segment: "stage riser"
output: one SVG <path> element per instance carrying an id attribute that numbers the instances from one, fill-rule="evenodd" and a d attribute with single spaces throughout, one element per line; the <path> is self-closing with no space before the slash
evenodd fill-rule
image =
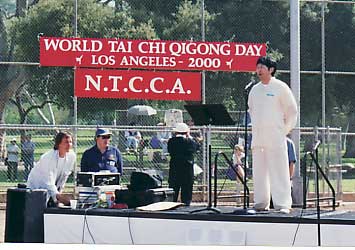
<path id="1" fill-rule="evenodd" d="M 292 246 L 294 237 L 298 227 L 298 223 L 273 223 L 251 222 L 221 221 L 202 219 L 193 220 L 142 218 L 135 217 L 87 215 L 86 217 L 87 225 L 84 225 L 84 215 L 56 214 L 45 214 L 45 243 L 82 243 L 91 244 L 95 242 L 97 244 L 122 244 L 126 245 L 137 244 L 148 244 L 191 245 L 221 245 L 252 246 Z M 322 242 L 322 246 L 355 246 L 355 220 L 353 225 L 331 224 L 321 224 Z M 317 246 L 317 224 L 300 224 L 295 241 L 294 246 Z M 83 225 L 84 227 L 84 238 L 83 235 Z M 90 229 L 91 237 L 88 229 Z"/>

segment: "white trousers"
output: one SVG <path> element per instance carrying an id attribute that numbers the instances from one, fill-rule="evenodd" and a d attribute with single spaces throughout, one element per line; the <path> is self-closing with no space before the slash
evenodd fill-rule
<path id="1" fill-rule="evenodd" d="M 287 149 L 286 147 L 266 148 L 256 147 L 252 149 L 253 163 L 253 172 L 254 194 L 255 209 L 268 209 L 270 205 L 270 193 L 273 200 L 274 208 L 277 209 L 285 208 L 290 209 L 292 204 L 291 191 L 291 186 L 289 172 Z"/>

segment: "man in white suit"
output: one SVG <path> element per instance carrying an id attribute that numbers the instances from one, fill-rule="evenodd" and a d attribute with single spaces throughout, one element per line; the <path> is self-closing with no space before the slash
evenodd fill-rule
<path id="1" fill-rule="evenodd" d="M 270 205 L 270 194 L 273 196 L 274 207 L 282 213 L 289 213 L 292 205 L 290 178 L 288 168 L 288 160 L 286 140 L 286 135 L 295 127 L 297 119 L 297 107 L 295 99 L 288 85 L 274 77 L 277 67 L 276 63 L 267 57 L 260 57 L 257 62 L 256 68 L 256 72 L 260 80 L 250 91 L 248 103 L 252 126 L 252 134 L 253 138 L 252 142 L 253 170 L 254 196 L 255 210 L 268 210 Z"/>

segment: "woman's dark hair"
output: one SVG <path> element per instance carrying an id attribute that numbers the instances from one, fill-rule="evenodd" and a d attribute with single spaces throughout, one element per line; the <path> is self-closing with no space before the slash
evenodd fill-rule
<path id="1" fill-rule="evenodd" d="M 273 68 L 274 68 L 273 72 L 270 74 L 273 76 L 275 75 L 277 68 L 277 63 L 270 58 L 271 57 L 259 57 L 257 61 L 256 65 L 260 64 L 265 65 L 268 69 Z"/>
<path id="2" fill-rule="evenodd" d="M 65 138 L 72 137 L 72 134 L 70 132 L 66 131 L 61 131 L 63 132 L 59 132 L 56 136 L 54 140 L 55 142 L 53 149 L 54 147 L 54 150 L 58 150 L 59 149 L 59 145 L 62 141 L 64 137 Z"/>

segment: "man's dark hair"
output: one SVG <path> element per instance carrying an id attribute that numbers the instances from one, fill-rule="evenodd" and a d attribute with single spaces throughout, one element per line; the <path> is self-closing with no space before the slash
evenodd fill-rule
<path id="1" fill-rule="evenodd" d="M 63 132 L 59 132 L 56 136 L 54 140 L 55 142 L 53 149 L 54 147 L 54 150 L 58 150 L 59 149 L 59 145 L 62 141 L 64 137 L 65 138 L 72 137 L 71 133 L 67 131 L 61 131 Z"/>
<path id="2" fill-rule="evenodd" d="M 265 65 L 268 69 L 273 68 L 274 68 L 273 72 L 270 74 L 273 76 L 275 75 L 277 68 L 277 63 L 269 57 L 263 56 L 265 57 L 259 57 L 257 61 L 256 65 L 260 64 Z"/>

